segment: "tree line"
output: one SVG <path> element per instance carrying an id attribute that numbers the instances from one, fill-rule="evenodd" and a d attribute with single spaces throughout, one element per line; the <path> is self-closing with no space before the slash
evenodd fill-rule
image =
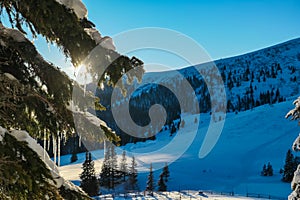
<path id="1" fill-rule="evenodd" d="M 138 183 L 138 178 L 137 163 L 134 155 L 131 159 L 130 164 L 128 167 L 126 152 L 124 150 L 119 163 L 118 161 L 117 154 L 115 150 L 115 146 L 113 144 L 109 143 L 106 148 L 103 162 L 100 174 L 98 176 L 96 173 L 93 159 L 90 152 L 86 152 L 86 158 L 82 166 L 82 172 L 80 175 L 81 182 L 80 186 L 85 192 L 91 196 L 96 196 L 100 194 L 100 188 L 102 188 L 110 190 L 114 190 L 116 187 L 123 186 L 125 191 L 135 191 L 140 190 Z M 170 174 L 169 169 L 166 163 L 161 173 L 157 183 L 158 191 L 167 191 L 167 184 Z M 151 163 L 149 170 L 149 175 L 147 181 L 147 185 L 145 189 L 149 194 L 153 194 L 156 186 L 154 182 L 153 169 Z"/>

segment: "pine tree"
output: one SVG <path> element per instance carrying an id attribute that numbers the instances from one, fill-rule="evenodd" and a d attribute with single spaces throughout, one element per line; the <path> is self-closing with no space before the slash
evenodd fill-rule
<path id="1" fill-rule="evenodd" d="M 163 169 L 163 174 L 162 172 L 165 182 L 169 182 L 168 181 L 170 174 L 168 164 L 166 163 Z"/>
<path id="2" fill-rule="evenodd" d="M 176 133 L 177 130 L 173 122 L 171 125 L 170 136 L 171 136 L 175 133 Z"/>
<path id="3" fill-rule="evenodd" d="M 118 170 L 117 155 L 115 150 L 115 146 L 111 143 L 108 143 L 107 145 L 107 149 L 103 163 L 102 168 L 100 175 L 100 185 L 106 187 L 110 189 L 114 189 L 116 185 L 120 183 L 121 175 L 120 171 Z"/>
<path id="4" fill-rule="evenodd" d="M 122 154 L 122 158 L 121 160 L 119 169 L 120 169 L 121 176 L 123 177 L 123 180 L 125 183 L 126 179 L 126 178 L 128 174 L 128 169 L 127 162 L 126 153 L 124 150 Z"/>
<path id="5" fill-rule="evenodd" d="M 117 155 L 115 149 L 115 145 L 111 144 L 110 146 L 109 144 L 110 156 L 111 154 L 110 161 L 111 178 L 110 187 L 112 189 L 114 189 L 116 185 L 120 183 L 121 181 L 121 174 L 119 170 L 118 169 Z"/>
<path id="6" fill-rule="evenodd" d="M 8 129 L 17 129 L 26 130 L 32 136 L 36 138 L 43 137 L 44 132 L 46 139 L 57 137 L 58 133 L 66 132 L 67 136 L 73 135 L 75 129 L 74 116 L 79 120 L 79 124 L 88 124 L 91 130 L 81 129 L 92 140 L 99 139 L 99 132 L 103 139 L 105 135 L 110 140 L 119 141 L 119 138 L 106 125 L 93 123 L 83 114 L 78 112 L 74 113 L 69 109 L 71 100 L 73 100 L 74 106 L 78 106 L 78 110 L 83 111 L 92 108 L 103 109 L 98 100 L 93 94 L 86 95 L 87 101 L 80 100 L 85 94 L 81 86 L 71 79 L 56 66 L 44 60 L 31 41 L 26 38 L 30 31 L 35 38 L 39 34 L 49 42 L 56 43 L 65 55 L 70 59 L 74 66 L 79 66 L 82 62 L 96 46 L 104 52 L 98 58 L 108 64 L 110 59 L 115 60 L 107 69 L 104 77 L 99 70 L 99 65 L 91 65 L 90 73 L 99 77 L 99 84 L 103 82 L 114 86 L 124 73 L 131 71 L 131 75 L 127 77 L 130 83 L 134 76 L 140 81 L 144 71 L 143 62 L 134 57 L 123 56 L 111 49 L 106 49 L 100 45 L 86 32 L 86 28 L 94 27 L 93 23 L 88 21 L 87 17 L 79 17 L 73 10 L 55 0 L 2 0 L 0 4 L 1 17 L 5 16 L 11 24 L 13 29 L 5 28 L 0 21 L 0 52 L 1 56 L 0 75 L 0 92 L 1 96 L 0 117 L 0 125 Z M 33 173 L 47 179 L 46 172 L 36 173 L 36 168 L 43 167 L 38 161 L 35 165 L 27 164 L 22 167 L 23 171 L 29 174 Z M 22 196 L 12 196 L 12 199 L 44 199 L 31 191 L 27 192 L 24 188 Z M 30 186 L 35 182 L 44 183 L 39 177 L 32 176 L 22 182 Z M 3 170 L 10 166 L 5 162 L 0 168 L 0 173 L 7 173 Z M 12 191 L 5 191 L 5 194 L 14 194 L 15 187 L 8 187 Z M 47 190 L 49 185 L 45 183 L 44 188 L 39 188 L 40 192 Z M 79 91 L 78 97 L 71 94 L 75 89 Z M 69 194 L 66 189 L 56 190 L 64 194 Z M 49 194 L 49 199 L 61 199 L 55 196 Z M 14 177 L 14 172 L 9 174 Z M 22 27 L 28 27 L 25 31 Z M 103 130 L 100 132 L 99 127 Z M 19 161 L 16 157 L 15 161 Z M 28 194 L 33 196 L 26 196 Z"/>
<path id="7" fill-rule="evenodd" d="M 261 176 L 273 176 L 273 168 L 271 164 L 270 163 L 269 161 L 267 165 L 265 163 L 261 172 Z"/>
<path id="8" fill-rule="evenodd" d="M 154 188 L 155 187 L 154 184 L 154 180 L 153 171 L 152 164 L 150 164 L 149 173 L 147 181 L 146 191 L 150 192 L 151 196 L 153 194 Z"/>
<path id="9" fill-rule="evenodd" d="M 267 176 L 273 176 L 273 168 L 271 164 L 270 165 L 270 161 L 267 166 L 266 172 L 267 170 Z"/>
<path id="10" fill-rule="evenodd" d="M 37 153 L 28 146 L 26 142 L 21 142 L 11 135 L 7 132 L 0 143 L 0 199 L 43 199 L 47 196 L 51 199 L 56 199 L 61 200 L 64 198 L 58 192 L 57 188 L 51 183 L 55 181 L 52 176 L 49 170 L 45 164 L 40 158 Z"/>
<path id="11" fill-rule="evenodd" d="M 138 189 L 137 184 L 138 180 L 137 179 L 138 173 L 136 168 L 137 166 L 137 164 L 135 160 L 135 157 L 132 157 L 131 165 L 129 169 L 128 187 L 128 189 L 133 191 L 137 189 Z"/>
<path id="12" fill-rule="evenodd" d="M 99 188 L 98 180 L 97 180 L 95 172 L 94 163 L 92 160 L 91 153 L 86 152 L 86 159 L 84 163 L 83 164 L 83 168 L 82 166 L 83 171 L 80 175 L 81 182 L 80 186 L 85 192 L 91 196 L 95 196 L 98 194 Z"/>
<path id="13" fill-rule="evenodd" d="M 261 172 L 261 176 L 267 176 L 267 169 L 265 164 L 264 163 L 263 168 Z"/>
<path id="14" fill-rule="evenodd" d="M 105 154 L 104 159 L 103 161 L 99 179 L 100 186 L 102 186 L 108 188 L 109 188 L 110 184 L 111 171 L 110 168 L 109 160 L 110 154 L 109 156 L 109 151 L 106 151 Z"/>
<path id="15" fill-rule="evenodd" d="M 76 162 L 78 159 L 76 150 L 73 150 L 71 158 L 71 163 Z"/>
<path id="16" fill-rule="evenodd" d="M 293 180 L 291 184 L 293 191 L 294 192 L 290 194 L 289 199 L 299 199 L 300 197 L 300 185 L 298 181 L 295 180 L 299 180 L 300 171 L 300 167 L 298 166 L 294 174 Z M 297 120 L 299 125 L 300 115 L 300 97 L 298 97 L 293 103 L 295 106 L 295 108 L 291 110 L 287 113 L 286 118 L 292 117 L 290 118 L 293 120 Z M 294 142 L 293 145 L 293 150 L 295 151 L 299 151 L 300 149 L 300 136 L 298 136 Z"/>
<path id="17" fill-rule="evenodd" d="M 166 191 L 167 189 L 167 187 L 165 183 L 165 176 L 163 172 L 160 174 L 160 176 L 158 182 L 158 191 Z"/>
<path id="18" fill-rule="evenodd" d="M 286 156 L 285 163 L 283 171 L 283 174 L 282 181 L 287 182 L 291 182 L 293 178 L 294 174 L 294 170 L 295 171 L 297 166 L 295 166 L 295 160 L 294 156 L 291 151 L 292 150 L 288 150 Z"/>

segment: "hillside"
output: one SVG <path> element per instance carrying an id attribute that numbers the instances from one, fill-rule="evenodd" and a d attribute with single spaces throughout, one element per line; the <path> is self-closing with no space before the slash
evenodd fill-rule
<path id="1" fill-rule="evenodd" d="M 195 115 L 189 115 L 185 116 L 186 122 L 185 127 L 180 129 L 178 133 L 174 136 L 170 137 L 168 133 L 163 132 L 156 135 L 157 140 L 153 141 L 141 142 L 120 147 L 117 149 L 119 156 L 123 150 L 128 151 L 128 155 L 135 155 L 138 161 L 139 179 L 139 186 L 142 191 L 145 187 L 148 168 L 151 162 L 156 169 L 161 168 L 165 162 L 169 162 L 171 176 L 168 186 L 168 190 L 211 190 L 219 192 L 233 192 L 244 196 L 248 193 L 252 193 L 269 195 L 286 198 L 291 191 L 290 184 L 281 182 L 281 176 L 278 171 L 283 167 L 286 152 L 290 147 L 299 130 L 296 122 L 292 122 L 284 118 L 285 115 L 293 106 L 291 101 L 270 105 L 265 105 L 246 111 L 237 113 L 228 113 L 222 134 L 213 150 L 204 159 L 199 159 L 198 155 L 199 149 L 208 128 L 210 118 L 210 114 L 201 114 L 200 119 L 200 126 L 197 134 L 194 140 L 189 141 L 193 130 L 197 130 L 198 124 L 194 123 Z M 79 160 L 73 164 L 69 163 L 71 155 L 62 156 L 62 165 L 59 169 L 63 177 L 78 183 L 81 170 L 81 164 L 84 160 L 85 156 L 83 153 L 78 155 Z M 268 162 L 272 163 L 274 170 L 274 177 L 262 177 L 260 174 L 263 165 Z M 101 168 L 103 155 L 103 150 L 93 152 L 94 159 L 99 159 L 95 163 L 97 174 Z M 192 143 L 185 152 L 178 152 L 179 147 L 190 143 Z M 154 174 L 155 179 L 157 180 L 160 170 L 157 170 Z M 167 151 L 162 154 L 162 147 L 167 147 Z M 183 154 L 176 161 L 176 156 Z M 174 143 L 178 145 L 169 146 L 167 145 Z"/>
<path id="2" fill-rule="evenodd" d="M 138 138 L 130 137 L 121 130 L 120 126 L 116 123 L 112 113 L 112 108 L 119 111 L 119 115 L 129 107 L 129 111 L 135 123 L 141 126 L 149 125 L 150 119 L 148 113 L 151 106 L 155 104 L 162 105 L 167 112 L 166 128 L 170 128 L 174 120 L 178 119 L 181 113 L 197 113 L 196 105 L 198 102 L 200 113 L 207 113 L 211 111 L 211 97 L 208 91 L 207 85 L 202 76 L 203 74 L 209 78 L 214 76 L 214 73 L 209 71 L 207 66 L 216 65 L 219 70 L 223 80 L 227 97 L 227 112 L 238 112 L 248 110 L 261 105 L 270 104 L 274 104 L 285 100 L 300 93 L 298 81 L 300 80 L 300 38 L 250 53 L 234 57 L 218 60 L 212 63 L 207 63 L 172 71 L 145 73 L 141 84 L 136 83 L 132 86 L 126 85 L 128 95 L 125 98 L 118 89 L 107 88 L 104 90 L 96 90 L 97 94 L 100 98 L 102 104 L 107 107 L 107 111 L 97 112 L 97 115 L 105 120 L 107 124 L 121 136 L 123 145 L 129 142 L 145 141 L 145 138 Z M 190 103 L 191 96 L 194 91 L 198 99 Z M 179 98 L 175 96 L 173 89 L 179 93 Z M 193 88 L 187 91 L 186 83 Z M 94 91 L 93 87 L 89 88 Z"/>

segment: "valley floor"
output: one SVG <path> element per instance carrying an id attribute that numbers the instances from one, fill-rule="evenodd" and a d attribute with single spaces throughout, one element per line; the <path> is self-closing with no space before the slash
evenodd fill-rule
<path id="1" fill-rule="evenodd" d="M 262 194 L 264 196 L 273 196 L 284 199 L 290 194 L 291 190 L 290 184 L 281 182 L 282 175 L 278 171 L 283 167 L 286 153 L 291 147 L 300 130 L 296 122 L 285 119 L 285 115 L 293 106 L 291 101 L 272 105 L 266 105 L 247 111 L 236 114 L 232 113 L 227 114 L 224 128 L 218 141 L 211 152 L 205 157 L 200 159 L 198 154 L 209 124 L 210 118 L 210 114 L 201 114 L 199 124 L 195 123 L 195 115 L 185 115 L 185 127 L 181 129 L 176 135 L 171 137 L 168 132 L 157 133 L 155 141 L 142 142 L 135 144 L 127 144 L 126 146 L 117 148 L 118 156 L 125 150 L 128 156 L 128 163 L 130 162 L 130 158 L 133 154 L 138 162 L 139 180 L 139 188 L 143 191 L 146 185 L 150 162 L 156 170 L 154 173 L 155 182 L 157 182 L 162 167 L 168 161 L 170 172 L 170 179 L 167 185 L 169 191 L 190 190 L 205 190 L 230 193 L 231 192 L 244 196 L 248 193 Z M 59 169 L 62 176 L 78 185 L 80 180 L 79 175 L 82 170 L 81 168 L 85 158 L 85 154 L 78 154 L 78 161 L 74 163 L 70 164 L 70 155 L 63 156 L 61 160 L 62 165 Z M 91 152 L 93 157 L 97 174 L 99 174 L 102 165 L 103 155 L 103 150 L 99 150 Z M 269 162 L 272 164 L 274 171 L 274 176 L 270 177 L 264 177 L 260 176 L 263 165 Z M 196 135 L 192 140 L 190 136 L 195 130 L 199 130 Z M 182 148 L 180 144 L 187 145 L 186 149 Z M 179 145 L 171 145 L 179 141 Z M 168 150 L 163 151 L 164 148 Z"/>

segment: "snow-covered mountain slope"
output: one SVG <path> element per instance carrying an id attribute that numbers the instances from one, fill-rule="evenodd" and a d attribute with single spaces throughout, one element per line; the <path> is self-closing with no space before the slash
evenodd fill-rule
<path id="1" fill-rule="evenodd" d="M 238 56 L 214 61 L 220 72 L 226 88 L 227 98 L 234 105 L 228 107 L 231 110 L 246 110 L 254 106 L 266 103 L 279 101 L 279 97 L 286 98 L 296 95 L 300 93 L 300 88 L 298 82 L 300 78 L 300 38 L 293 40 L 253 52 Z M 200 64 L 194 67 L 189 67 L 174 71 L 158 72 L 146 73 L 143 78 L 143 82 L 150 83 L 167 83 L 178 84 L 178 81 L 184 79 L 188 79 L 195 91 L 200 97 L 200 103 L 207 92 L 202 92 L 201 95 L 199 90 L 203 87 L 199 82 L 202 78 L 199 71 L 206 68 L 205 66 L 210 64 L 206 63 L 204 64 Z M 239 105 L 238 98 L 247 102 L 246 97 L 250 99 L 253 94 L 254 104 L 249 106 L 243 105 Z M 260 94 L 266 93 L 269 91 L 270 94 L 269 99 L 265 100 Z M 277 88 L 279 91 L 278 98 L 275 97 Z M 144 89 L 147 94 L 148 89 Z M 137 91 L 136 95 L 141 95 Z M 194 81 L 198 78 L 198 82 Z M 143 91 L 141 87 L 141 92 Z"/>
<path id="2" fill-rule="evenodd" d="M 178 119 L 178 113 L 187 112 L 196 113 L 197 111 L 195 104 L 199 104 L 199 109 L 201 113 L 207 113 L 211 111 L 211 95 L 209 92 L 207 84 L 204 80 L 203 74 L 211 80 L 216 75 L 206 66 L 216 65 L 223 80 L 225 88 L 226 94 L 227 112 L 238 112 L 248 110 L 261 105 L 269 104 L 273 104 L 287 100 L 300 93 L 300 88 L 299 84 L 300 76 L 300 38 L 250 53 L 230 58 L 218 60 L 213 63 L 200 64 L 194 67 L 189 67 L 178 70 L 170 71 L 145 73 L 141 84 L 126 85 L 127 93 L 132 95 L 123 96 L 117 88 L 112 99 L 113 88 L 108 88 L 103 91 L 98 91 L 101 102 L 108 110 L 96 113 L 114 130 L 121 136 L 122 144 L 135 141 L 137 140 L 131 138 L 119 128 L 112 114 L 112 108 L 121 111 L 127 109 L 126 103 L 129 103 L 129 109 L 131 116 L 136 123 L 142 126 L 148 125 L 150 121 L 148 113 L 151 106 L 155 104 L 160 104 L 165 108 L 167 115 L 166 125 L 171 125 L 173 120 Z M 198 101 L 195 99 L 194 103 L 190 103 L 193 91 L 197 95 Z M 186 83 L 192 87 L 192 91 L 187 89 Z M 179 95 L 175 95 L 172 90 L 178 91 Z"/>
<path id="3" fill-rule="evenodd" d="M 209 124 L 210 118 L 210 114 L 200 114 L 200 125 L 197 135 L 189 147 L 179 159 L 169 165 L 171 175 L 170 180 L 167 185 L 169 190 L 187 189 L 192 190 L 210 190 L 222 192 L 232 192 L 246 196 L 246 193 L 253 193 L 270 195 L 282 197 L 287 197 L 291 191 L 290 184 L 281 182 L 281 176 L 278 171 L 283 167 L 286 153 L 291 146 L 300 129 L 296 122 L 290 121 L 284 118 L 286 113 L 293 108 L 292 101 L 288 101 L 272 105 L 265 105 L 243 112 L 227 114 L 225 125 L 220 138 L 218 142 L 211 152 L 204 159 L 199 159 L 198 153 Z M 157 133 L 155 141 L 139 142 L 135 144 L 128 144 L 118 149 L 118 153 L 120 156 L 123 149 L 134 154 L 138 161 L 139 177 L 139 186 L 141 190 L 145 189 L 147 173 L 150 162 L 157 168 L 163 166 L 165 162 L 169 162 L 177 154 L 177 148 L 170 148 L 167 154 L 161 154 L 158 150 L 173 142 L 174 136 L 170 137 L 168 131 Z M 74 181 L 78 183 L 81 170 L 81 164 L 84 160 L 85 154 L 80 154 L 76 163 L 70 164 L 70 155 L 63 156 L 61 160 L 63 166 L 59 168 L 60 172 L 66 179 Z M 187 115 L 184 127 L 175 135 L 180 137 L 181 145 L 185 145 L 191 133 L 198 128 L 198 123 L 194 123 L 196 115 Z M 263 165 L 269 162 L 272 164 L 274 169 L 274 176 L 270 177 L 264 177 L 260 176 Z M 97 173 L 101 169 L 103 154 L 103 150 L 93 152 L 94 158 L 98 159 L 95 163 Z M 157 180 L 161 170 L 157 170 L 154 174 L 155 179 Z"/>

